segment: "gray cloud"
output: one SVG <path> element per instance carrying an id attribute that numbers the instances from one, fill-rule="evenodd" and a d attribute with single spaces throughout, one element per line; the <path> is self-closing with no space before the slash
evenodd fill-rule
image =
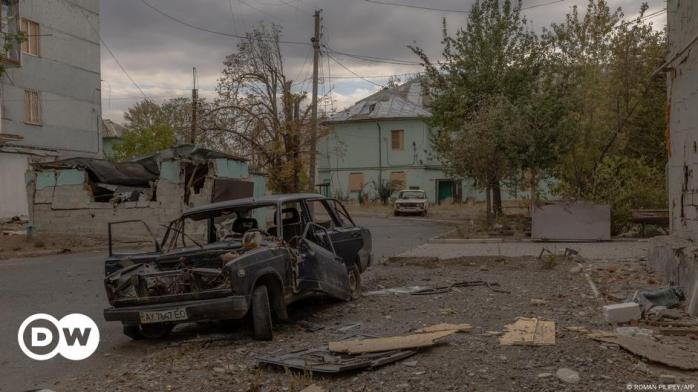
<path id="1" fill-rule="evenodd" d="M 313 27 L 312 14 L 314 9 L 323 9 L 323 41 L 336 50 L 358 54 L 408 60 L 416 60 L 406 45 L 416 44 L 426 49 L 431 56 L 438 56 L 440 51 L 441 21 L 445 16 L 451 31 L 464 24 L 467 14 L 437 12 L 369 3 L 363 0 L 199 0 L 148 0 L 153 6 L 196 26 L 232 34 L 244 34 L 261 21 L 268 24 L 275 23 L 282 26 L 284 40 L 309 42 Z M 197 66 L 203 96 L 212 96 L 224 57 L 235 49 L 237 39 L 195 30 L 175 22 L 157 13 L 138 0 L 102 0 L 101 29 L 103 38 L 130 74 L 148 95 L 157 100 L 189 94 L 192 67 Z M 123 74 L 106 50 L 102 50 L 102 69 L 104 117 L 120 121 L 124 110 L 140 99 L 141 95 Z M 353 75 L 330 60 L 329 68 L 325 57 L 321 72 L 323 76 L 341 77 L 332 80 L 337 108 L 347 105 L 378 87 L 362 80 L 345 78 Z M 586 0 L 567 0 L 563 2 L 524 11 L 532 26 L 538 30 L 554 21 L 561 21 L 574 4 L 584 7 Z M 310 45 L 283 45 L 288 73 L 300 82 L 311 74 Z M 419 67 L 366 62 L 339 56 L 339 60 L 357 74 L 370 76 L 420 71 Z M 448 9 L 469 9 L 475 0 L 393 0 L 399 2 Z M 636 0 L 609 0 L 611 7 L 623 7 L 629 17 L 637 12 L 640 3 Z M 664 5 L 662 0 L 649 0 L 651 11 L 661 9 Z M 547 3 L 551 0 L 524 0 L 524 6 Z M 652 20 L 657 26 L 664 26 L 666 16 L 662 15 Z M 321 92 L 331 90 L 328 82 L 321 87 Z"/>

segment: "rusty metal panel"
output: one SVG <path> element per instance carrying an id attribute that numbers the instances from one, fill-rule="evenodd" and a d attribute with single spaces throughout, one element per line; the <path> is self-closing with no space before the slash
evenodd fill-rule
<path id="1" fill-rule="evenodd" d="M 538 204 L 534 207 L 532 215 L 532 239 L 544 241 L 606 241 L 611 239 L 611 211 L 610 206 L 588 202 L 578 201 L 574 202 L 554 202 Z"/>

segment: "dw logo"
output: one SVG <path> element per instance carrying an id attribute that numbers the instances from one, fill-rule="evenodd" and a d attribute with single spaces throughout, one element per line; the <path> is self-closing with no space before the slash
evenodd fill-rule
<path id="1" fill-rule="evenodd" d="M 39 313 L 28 317 L 20 326 L 18 333 L 18 342 L 21 349 L 29 358 L 41 361 L 50 359 L 59 354 L 67 359 L 76 361 L 86 359 L 96 351 L 99 343 L 99 331 L 95 322 L 90 318 L 82 314 L 74 313 L 63 317 L 60 321 L 48 314 Z"/>

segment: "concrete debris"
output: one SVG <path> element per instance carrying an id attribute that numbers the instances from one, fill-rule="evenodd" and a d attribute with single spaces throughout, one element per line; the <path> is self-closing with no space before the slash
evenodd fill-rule
<path id="1" fill-rule="evenodd" d="M 539 306 L 546 305 L 548 302 L 545 300 L 541 299 L 531 298 L 530 300 L 530 304 L 534 306 Z"/>
<path id="2" fill-rule="evenodd" d="M 545 373 L 539 373 L 537 376 L 537 378 L 541 379 L 545 378 L 549 378 L 553 376 L 553 374 L 551 373 L 547 373 L 547 372 Z"/>
<path id="3" fill-rule="evenodd" d="M 642 335 L 650 337 L 654 335 L 654 330 L 636 327 L 616 327 L 615 331 L 617 335 L 626 336 L 635 336 Z"/>
<path id="4" fill-rule="evenodd" d="M 562 381 L 568 383 L 577 383 L 580 381 L 580 377 L 578 372 L 568 368 L 560 368 L 556 373 L 556 377 Z"/>
<path id="5" fill-rule="evenodd" d="M 516 322 L 505 326 L 505 334 L 499 338 L 500 345 L 554 345 L 556 340 L 555 329 L 555 321 L 545 321 L 534 318 L 519 318 Z"/>
<path id="6" fill-rule="evenodd" d="M 628 302 L 626 303 L 614 304 L 603 306 L 603 313 L 606 321 L 612 323 L 626 323 L 635 320 L 640 320 L 642 313 L 639 304 L 634 302 Z"/>
<path id="7" fill-rule="evenodd" d="M 596 340 L 608 343 L 613 343 L 634 354 L 645 358 L 648 360 L 684 370 L 698 370 L 698 352 L 685 350 L 676 345 L 666 344 L 656 341 L 647 336 L 640 335 L 636 336 L 608 336 L 592 335 L 591 337 Z"/>

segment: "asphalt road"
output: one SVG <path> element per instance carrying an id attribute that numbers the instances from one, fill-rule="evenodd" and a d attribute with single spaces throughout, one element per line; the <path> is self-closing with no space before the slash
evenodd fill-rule
<path id="1" fill-rule="evenodd" d="M 72 378 L 83 372 L 97 373 L 107 371 L 113 363 L 129 360 L 149 351 L 159 349 L 163 342 L 145 341 L 134 342 L 122 335 L 120 323 L 105 323 L 101 312 L 107 304 L 102 283 L 104 254 L 95 252 L 0 261 L 0 308 L 2 316 L 0 320 L 0 391 L 24 391 L 41 387 L 61 391 L 60 380 Z M 47 313 L 59 319 L 65 315 L 72 313 L 86 314 L 96 322 L 100 331 L 100 345 L 96 353 L 86 360 L 74 362 L 58 356 L 48 361 L 34 361 L 23 355 L 17 343 L 18 328 L 24 319 L 35 313 Z M 429 238 L 447 230 L 445 226 L 416 219 L 404 218 L 379 218 L 355 217 L 356 222 L 372 230 L 374 253 L 376 260 L 406 251 L 423 243 Z"/>

